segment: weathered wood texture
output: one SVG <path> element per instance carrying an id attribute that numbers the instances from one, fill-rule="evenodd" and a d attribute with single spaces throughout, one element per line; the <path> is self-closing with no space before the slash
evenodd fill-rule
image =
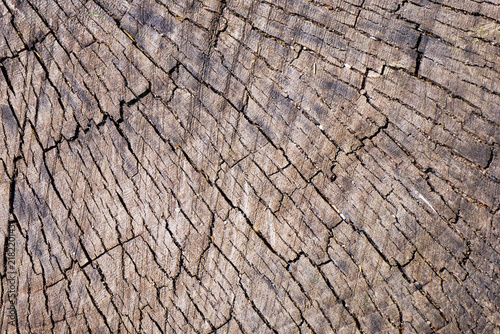
<path id="1" fill-rule="evenodd" d="M 1 0 L 0 5 L 0 139 L 0 214 L 1 228 L 0 249 L 7 253 L 9 225 L 15 238 L 16 324 L 9 325 L 7 259 L 0 256 L 2 279 L 2 332 L 37 333 L 210 333 L 499 333 L 500 317 L 500 0 L 344 0 L 230 0 L 178 1 L 72 0 Z"/>

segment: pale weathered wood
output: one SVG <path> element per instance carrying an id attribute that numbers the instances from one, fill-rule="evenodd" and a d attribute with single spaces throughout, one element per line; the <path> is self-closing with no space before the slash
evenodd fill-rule
<path id="1" fill-rule="evenodd" d="M 1 331 L 11 333 L 428 333 L 500 333 L 500 1 L 426 0 L 311 0 L 103 1 L 3 0 L 0 4 L 0 202 L 2 305 Z"/>

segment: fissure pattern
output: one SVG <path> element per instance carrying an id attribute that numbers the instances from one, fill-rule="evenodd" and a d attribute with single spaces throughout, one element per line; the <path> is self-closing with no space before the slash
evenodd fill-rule
<path id="1" fill-rule="evenodd" d="M 0 5 L 0 228 L 6 237 L 0 239 L 0 249 L 7 253 L 10 226 L 15 226 L 17 295 L 15 324 L 9 323 L 7 291 L 9 287 L 7 255 L 0 257 L 2 288 L 2 331 L 22 333 L 240 333 L 498 333 L 500 324 L 500 1 L 428 0 L 303 0 L 105 1 L 1 0 Z"/>

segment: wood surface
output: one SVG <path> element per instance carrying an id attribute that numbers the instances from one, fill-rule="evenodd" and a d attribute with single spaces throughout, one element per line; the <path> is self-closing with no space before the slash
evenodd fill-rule
<path id="1" fill-rule="evenodd" d="M 500 333 L 500 0 L 142 0 L 1 0 L 0 5 L 0 221 L 1 333 Z"/>

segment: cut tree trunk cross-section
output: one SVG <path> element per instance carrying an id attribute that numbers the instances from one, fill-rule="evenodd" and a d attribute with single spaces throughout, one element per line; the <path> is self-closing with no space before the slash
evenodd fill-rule
<path id="1" fill-rule="evenodd" d="M 0 223 L 1 333 L 22 333 L 500 333 L 500 1 L 416 0 L 179 0 L 1 0 L 0 7 Z"/>

